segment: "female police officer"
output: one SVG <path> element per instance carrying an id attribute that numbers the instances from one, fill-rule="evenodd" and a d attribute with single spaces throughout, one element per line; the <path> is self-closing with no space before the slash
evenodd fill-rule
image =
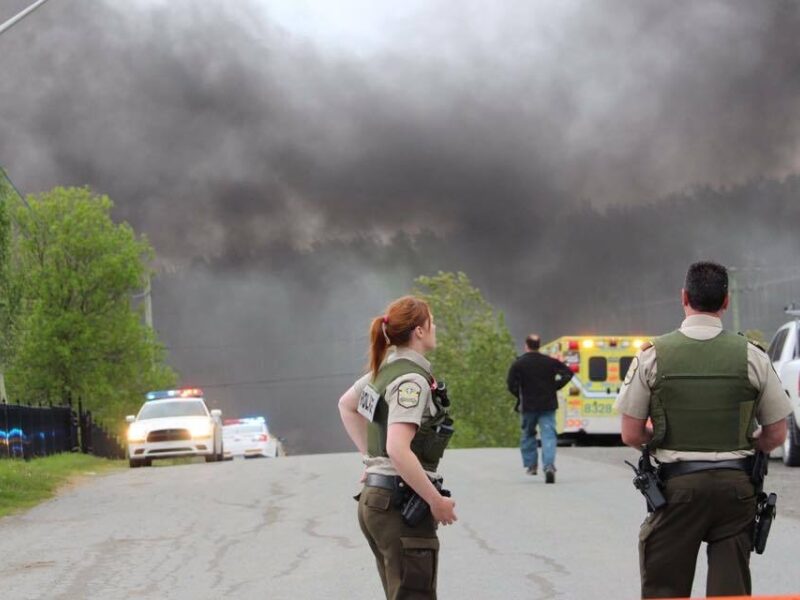
<path id="1" fill-rule="evenodd" d="M 439 541 L 436 534 L 437 523 L 447 525 L 456 521 L 454 501 L 440 494 L 433 482 L 439 479 L 436 468 L 453 429 L 441 425 L 450 424 L 446 404 L 438 396 L 430 364 L 423 356 L 436 347 L 436 330 L 428 304 L 413 296 L 405 296 L 391 303 L 384 314 L 373 320 L 370 332 L 370 372 L 358 380 L 339 400 L 339 409 L 345 429 L 365 459 L 364 488 L 359 496 L 358 518 L 360 526 L 375 556 L 378 570 L 387 600 L 435 599 Z M 402 501 L 412 490 L 429 505 L 430 511 L 416 527 L 406 524 L 401 514 Z"/>

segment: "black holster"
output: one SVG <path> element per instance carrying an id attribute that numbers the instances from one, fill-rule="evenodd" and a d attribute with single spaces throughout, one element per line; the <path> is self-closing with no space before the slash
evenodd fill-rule
<path id="1" fill-rule="evenodd" d="M 752 549 L 758 554 L 763 554 L 770 531 L 772 522 L 776 515 L 777 494 L 773 493 L 766 494 L 763 490 L 764 480 L 768 471 L 768 455 L 760 451 L 755 454 L 751 476 L 751 480 L 754 486 L 756 494 L 756 509 L 752 537 Z"/>
<path id="2" fill-rule="evenodd" d="M 755 520 L 753 530 L 753 548 L 757 554 L 763 554 L 769 534 L 772 522 L 775 518 L 776 512 L 777 495 L 774 493 L 765 494 L 763 492 L 757 495 L 757 504 Z"/>
<path id="3" fill-rule="evenodd" d="M 411 527 L 417 526 L 430 512 L 430 506 L 425 500 L 407 486 L 406 487 L 410 492 L 405 500 L 400 507 L 401 516 L 405 524 Z M 440 479 L 432 482 L 434 486 L 442 496 L 449 497 L 452 495 L 449 490 L 443 489 L 442 485 L 443 481 Z"/>
<path id="4" fill-rule="evenodd" d="M 667 504 L 667 501 L 663 494 L 662 490 L 663 484 L 659 476 L 659 471 L 652 465 L 648 447 L 644 444 L 641 449 L 641 455 L 638 462 L 638 468 L 626 460 L 625 462 L 634 470 L 635 476 L 632 482 L 635 488 L 639 490 L 646 500 L 647 508 L 648 512 L 653 512 L 661 508 Z"/>

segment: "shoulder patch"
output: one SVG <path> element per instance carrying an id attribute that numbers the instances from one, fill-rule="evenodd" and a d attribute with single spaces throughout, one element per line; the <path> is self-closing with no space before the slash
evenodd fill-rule
<path id="1" fill-rule="evenodd" d="M 748 338 L 748 342 L 763 352 L 767 351 L 765 347 L 759 342 L 755 340 L 751 339 Z"/>
<path id="2" fill-rule="evenodd" d="M 399 405 L 405 408 L 415 408 L 419 403 L 422 390 L 421 386 L 415 382 L 411 381 L 405 381 L 398 386 L 397 391 L 397 401 Z"/>
<path id="3" fill-rule="evenodd" d="M 650 341 L 643 343 L 643 345 L 641 347 L 641 351 L 643 352 L 653 347 L 655 345 L 651 342 Z"/>

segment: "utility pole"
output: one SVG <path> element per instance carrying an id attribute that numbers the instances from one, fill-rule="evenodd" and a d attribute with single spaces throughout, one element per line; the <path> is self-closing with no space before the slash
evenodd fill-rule
<path id="1" fill-rule="evenodd" d="M 148 327 L 152 330 L 153 328 L 152 302 L 151 283 L 151 275 L 148 270 L 147 276 L 146 287 L 144 293 L 145 322 Z"/>
<path id="2" fill-rule="evenodd" d="M 146 325 L 151 329 L 153 328 L 152 301 L 151 274 L 149 270 L 146 273 L 145 289 L 141 293 L 133 295 L 131 298 L 137 300 L 142 299 L 144 306 L 144 316 Z"/>
<path id="3" fill-rule="evenodd" d="M 13 17 L 0 25 L 0 34 L 9 29 L 28 15 L 48 1 L 49 0 L 37 0 L 36 2 Z"/>
<path id="4" fill-rule="evenodd" d="M 153 332 L 152 296 L 151 280 L 152 274 L 148 267 L 147 269 L 145 274 L 146 278 L 144 291 L 142 293 L 134 295 L 132 299 L 139 299 L 141 298 L 144 304 L 144 317 L 146 326 Z M 156 366 L 155 356 L 151 354 L 151 362 L 154 367 Z"/>
<path id="5" fill-rule="evenodd" d="M 729 275 L 729 299 L 730 297 L 729 307 L 731 311 L 733 323 L 733 331 L 737 333 L 741 331 L 741 327 L 739 309 L 739 300 L 738 296 L 739 292 L 739 285 L 735 274 L 737 270 L 735 267 L 728 269 Z"/>

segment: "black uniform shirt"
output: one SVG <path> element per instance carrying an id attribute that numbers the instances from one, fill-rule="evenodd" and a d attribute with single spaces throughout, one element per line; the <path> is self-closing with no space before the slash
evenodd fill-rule
<path id="1" fill-rule="evenodd" d="M 541 411 L 556 410 L 558 406 L 556 391 L 563 387 L 573 377 L 573 373 L 565 364 L 558 360 L 535 351 L 530 351 L 520 356 L 510 367 L 507 378 L 507 385 L 509 390 L 517 399 L 523 411 Z"/>

